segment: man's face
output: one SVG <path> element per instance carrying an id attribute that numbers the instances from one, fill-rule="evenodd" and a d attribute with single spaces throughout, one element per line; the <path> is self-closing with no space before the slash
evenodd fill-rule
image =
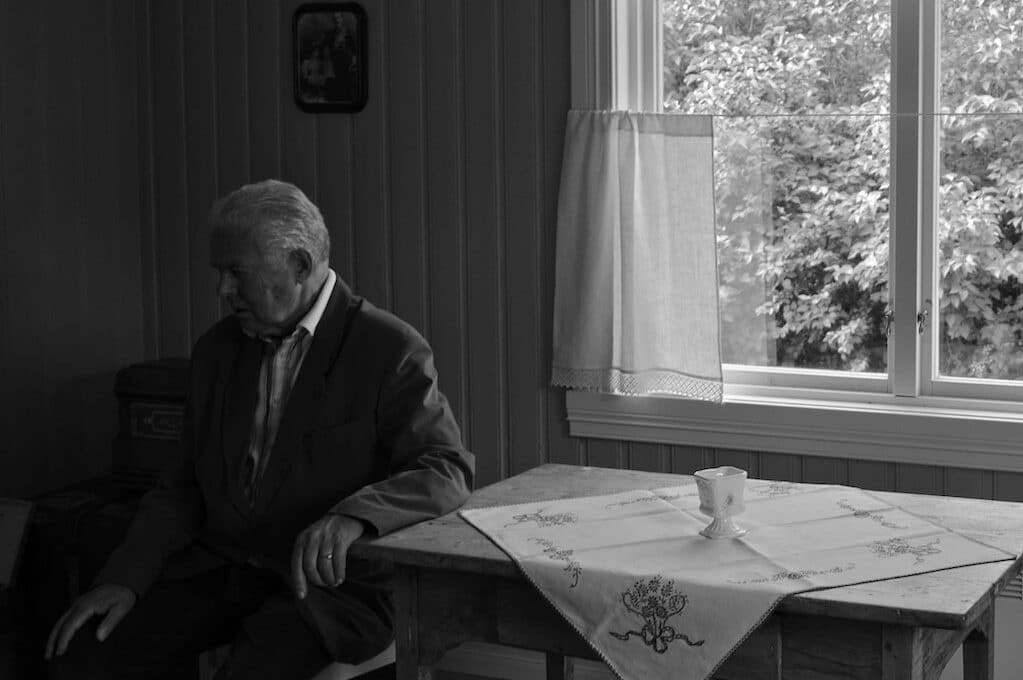
<path id="1" fill-rule="evenodd" d="M 253 229 L 247 234 L 218 229 L 211 239 L 211 264 L 218 272 L 218 294 L 230 307 L 244 329 L 257 335 L 280 336 L 290 331 L 301 317 L 300 286 L 294 266 L 286 258 L 280 264 L 261 254 Z"/>

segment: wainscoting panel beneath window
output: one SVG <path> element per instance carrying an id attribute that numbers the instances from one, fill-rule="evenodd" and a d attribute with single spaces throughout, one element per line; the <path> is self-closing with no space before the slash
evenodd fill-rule
<path id="1" fill-rule="evenodd" d="M 810 483 L 847 484 L 867 489 L 1015 501 L 1023 501 L 1023 476 L 1019 473 L 985 471 L 972 469 L 796 455 L 728 449 L 716 449 L 583 438 L 581 463 L 601 467 L 625 467 L 618 462 L 630 463 L 629 468 L 688 475 L 701 468 L 723 465 L 733 465 L 747 469 L 752 477 Z M 641 452 L 639 459 L 633 455 L 635 451 Z"/>
<path id="2" fill-rule="evenodd" d="M 853 486 L 888 491 L 894 491 L 897 487 L 896 481 L 897 465 L 894 463 L 875 461 L 849 460 L 848 464 L 849 472 L 848 483 Z M 968 493 L 963 496 L 972 496 Z M 985 498 L 988 496 L 975 496 Z"/>

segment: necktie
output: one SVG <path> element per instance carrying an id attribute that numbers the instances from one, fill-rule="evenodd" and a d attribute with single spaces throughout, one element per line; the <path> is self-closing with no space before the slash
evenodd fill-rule
<path id="1" fill-rule="evenodd" d="M 282 344 L 282 338 L 265 338 L 264 343 L 264 354 L 261 366 L 262 383 L 260 387 L 261 393 L 257 406 L 262 412 L 261 424 L 254 429 L 252 437 L 257 440 L 250 443 L 242 468 L 242 484 L 245 497 L 251 506 L 254 502 L 260 475 L 261 462 L 265 456 L 269 455 L 268 446 L 271 431 L 272 401 L 275 386 L 274 381 L 282 378 L 274 371 L 274 359 Z"/>

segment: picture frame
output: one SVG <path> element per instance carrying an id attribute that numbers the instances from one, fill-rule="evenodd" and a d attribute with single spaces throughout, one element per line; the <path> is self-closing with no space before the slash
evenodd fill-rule
<path id="1" fill-rule="evenodd" d="M 296 8 L 293 17 L 294 68 L 293 72 L 294 96 L 299 108 L 309 112 L 333 111 L 354 113 L 363 109 L 368 99 L 367 78 L 367 22 L 365 10 L 357 2 L 320 2 L 304 4 Z"/>

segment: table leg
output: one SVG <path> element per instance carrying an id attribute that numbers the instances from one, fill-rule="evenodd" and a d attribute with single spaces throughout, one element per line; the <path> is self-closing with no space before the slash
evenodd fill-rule
<path id="1" fill-rule="evenodd" d="M 923 656 L 920 641 L 920 630 L 911 626 L 889 625 L 884 625 L 882 629 L 881 663 L 883 680 L 928 680 L 924 674 Z"/>
<path id="2" fill-rule="evenodd" d="M 574 680 L 574 661 L 572 658 L 559 653 L 546 652 L 546 680 Z"/>
<path id="3" fill-rule="evenodd" d="M 994 666 L 994 605 L 992 604 L 980 618 L 975 627 L 963 642 L 963 660 L 964 680 L 993 680 Z"/>
<path id="4" fill-rule="evenodd" d="M 882 678 L 886 680 L 939 680 L 950 658 L 969 637 L 964 629 L 940 629 L 936 628 L 886 624 L 882 626 L 881 662 Z M 991 675 L 979 676 L 975 680 L 992 680 Z M 967 680 L 975 679 L 967 673 Z"/>
<path id="5" fill-rule="evenodd" d="M 417 570 L 409 568 L 397 568 L 394 582 L 395 610 L 396 666 L 396 680 L 432 680 L 434 667 L 420 664 L 420 645 L 418 619 L 419 595 Z"/>

